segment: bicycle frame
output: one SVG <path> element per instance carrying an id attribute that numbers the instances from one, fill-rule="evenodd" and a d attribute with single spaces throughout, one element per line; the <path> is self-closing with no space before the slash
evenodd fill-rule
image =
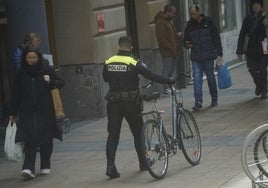
<path id="1" fill-rule="evenodd" d="M 172 133 L 171 137 L 169 137 L 167 131 L 166 131 L 164 126 L 164 122 L 161 115 L 163 112 L 160 110 L 159 109 L 158 105 L 157 100 L 152 101 L 153 105 L 153 110 L 152 110 L 149 112 L 142 113 L 142 116 L 153 116 L 153 119 L 156 119 L 158 122 L 159 120 L 160 131 L 164 133 L 164 136 L 167 141 L 168 145 L 168 148 L 172 148 L 170 146 L 172 145 L 170 141 L 170 139 L 178 143 L 177 141 L 179 140 L 178 135 L 180 135 L 179 132 L 177 125 L 177 119 L 180 117 L 177 117 L 178 111 L 183 111 L 183 98 L 181 90 L 177 91 L 173 89 L 171 85 L 169 85 L 171 93 L 170 92 L 172 99 L 171 98 L 172 104 Z M 179 95 L 179 99 L 177 99 L 177 92 Z"/>
<path id="2" fill-rule="evenodd" d="M 164 123 L 162 116 L 163 111 L 159 110 L 158 105 L 158 100 L 160 96 L 160 93 L 156 92 L 149 96 L 144 96 L 143 99 L 147 101 L 153 103 L 153 108 L 148 112 L 142 113 L 143 120 L 146 120 L 141 134 L 142 134 L 142 148 L 141 148 L 144 153 L 144 159 L 146 162 L 146 167 L 149 172 L 154 178 L 159 179 L 163 178 L 167 172 L 168 164 L 168 158 L 174 155 L 178 152 L 178 149 L 182 150 L 183 154 L 188 162 L 193 166 L 198 164 L 200 160 L 201 152 L 201 147 L 200 136 L 198 128 L 193 116 L 188 110 L 183 108 L 183 96 L 181 90 L 177 91 L 169 84 L 172 106 L 171 104 L 172 116 L 172 135 L 168 134 L 165 128 Z"/>
<path id="3" fill-rule="evenodd" d="M 182 93 L 180 88 L 178 92 L 179 94 L 179 102 L 176 95 L 177 91 L 173 89 L 173 88 L 170 84 L 169 86 L 171 91 L 171 95 L 172 99 L 171 98 L 172 104 L 172 138 L 175 140 L 179 138 L 177 138 L 178 136 L 178 130 L 179 132 L 177 125 L 176 127 L 177 121 L 177 119 L 180 117 L 177 117 L 178 111 L 182 111 L 183 109 L 183 98 Z"/>

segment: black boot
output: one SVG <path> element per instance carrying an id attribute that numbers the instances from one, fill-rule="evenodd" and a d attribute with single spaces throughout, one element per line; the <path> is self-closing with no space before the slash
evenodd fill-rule
<path id="1" fill-rule="evenodd" d="M 261 95 L 261 99 L 267 99 L 267 92 L 262 92 Z"/>
<path id="2" fill-rule="evenodd" d="M 216 107 L 218 105 L 217 100 L 217 98 L 212 98 L 211 105 L 211 107 Z"/>
<path id="3" fill-rule="evenodd" d="M 141 153 L 143 152 L 137 152 L 139 163 L 140 171 L 144 171 L 148 169 L 146 167 L 146 162 Z"/>
<path id="4" fill-rule="evenodd" d="M 106 175 L 113 179 L 113 178 L 117 178 L 121 176 L 120 175 L 117 170 L 115 165 L 108 165 L 106 171 Z"/>
<path id="5" fill-rule="evenodd" d="M 255 94 L 257 96 L 261 95 L 261 88 L 257 86 L 256 85 Z"/>
<path id="6" fill-rule="evenodd" d="M 146 164 L 140 163 L 140 171 L 146 171 L 147 169 Z"/>
<path id="7" fill-rule="evenodd" d="M 267 99 L 267 86 L 264 86 L 261 92 L 261 99 Z"/>

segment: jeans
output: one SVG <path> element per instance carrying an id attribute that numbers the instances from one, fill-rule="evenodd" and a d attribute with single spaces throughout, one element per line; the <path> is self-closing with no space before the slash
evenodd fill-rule
<path id="1" fill-rule="evenodd" d="M 172 76 L 173 74 L 175 69 L 177 58 L 175 57 L 162 57 L 162 75 L 167 78 L 173 77 Z M 168 88 L 169 87 L 165 84 L 163 85 L 164 89 L 164 90 Z"/>
<path id="2" fill-rule="evenodd" d="M 212 100 L 217 101 L 218 95 L 217 90 L 217 86 L 215 77 L 214 72 L 214 60 L 208 60 L 210 61 L 205 61 L 199 62 L 193 61 L 192 64 L 193 71 L 194 85 L 194 93 L 195 103 L 199 103 L 202 104 L 203 100 L 203 94 L 202 90 L 203 82 L 203 72 L 204 72 L 207 78 L 208 85 L 210 93 Z"/>

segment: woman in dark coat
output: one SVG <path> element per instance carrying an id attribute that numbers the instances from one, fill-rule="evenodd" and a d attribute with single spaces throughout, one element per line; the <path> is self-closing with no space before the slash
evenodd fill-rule
<path id="1" fill-rule="evenodd" d="M 40 147 L 41 168 L 41 174 L 50 174 L 50 158 L 52 153 L 53 145 L 52 139 L 55 134 L 56 120 L 52 97 L 50 90 L 63 87 L 64 83 L 63 79 L 59 76 L 43 57 L 38 48 L 29 45 L 24 51 L 21 57 L 21 67 L 16 75 L 13 88 L 11 102 L 11 115 L 10 117 L 11 121 L 15 121 L 17 115 L 19 115 L 18 136 L 20 137 L 15 140 L 25 143 L 24 144 L 25 157 L 22 170 L 22 176 L 26 178 L 35 178 L 35 169 L 36 151 L 37 147 Z"/>
<path id="2" fill-rule="evenodd" d="M 267 99 L 267 70 L 268 60 L 267 51 L 264 53 L 262 46 L 262 41 L 267 38 L 265 25 L 264 22 L 265 16 L 263 12 L 263 0 L 251 0 L 251 13 L 244 18 L 242 26 L 240 32 L 238 40 L 237 50 L 236 52 L 237 56 L 241 59 L 243 54 L 245 54 L 247 58 L 247 66 L 250 73 L 256 86 L 255 91 L 256 96 L 260 96 L 262 100 L 263 99 Z"/>

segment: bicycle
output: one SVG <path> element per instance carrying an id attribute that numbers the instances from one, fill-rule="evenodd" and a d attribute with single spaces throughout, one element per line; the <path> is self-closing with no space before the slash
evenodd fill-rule
<path id="1" fill-rule="evenodd" d="M 268 135 L 268 124 L 263 124 L 250 132 L 243 143 L 241 155 L 241 162 L 243 169 L 247 176 L 251 179 L 253 186 L 258 185 L 261 187 L 267 187 L 268 185 L 268 139 L 267 141 Z"/>
<path id="2" fill-rule="evenodd" d="M 201 140 L 199 130 L 196 122 L 191 112 L 183 107 L 183 96 L 180 88 L 178 92 L 169 84 L 172 104 L 172 135 L 169 135 L 165 129 L 163 120 L 161 116 L 164 112 L 159 110 L 157 101 L 160 97 L 160 93 L 155 92 L 150 96 L 146 96 L 142 98 L 146 101 L 153 103 L 153 108 L 150 112 L 145 112 L 141 114 L 144 120 L 144 125 L 142 131 L 142 145 L 143 159 L 145 162 L 147 171 L 156 179 L 162 179 L 166 175 L 168 167 L 168 158 L 176 154 L 179 148 L 181 149 L 187 161 L 193 166 L 199 164 L 201 157 Z M 143 87 L 147 88 L 151 86 L 152 82 Z"/>

